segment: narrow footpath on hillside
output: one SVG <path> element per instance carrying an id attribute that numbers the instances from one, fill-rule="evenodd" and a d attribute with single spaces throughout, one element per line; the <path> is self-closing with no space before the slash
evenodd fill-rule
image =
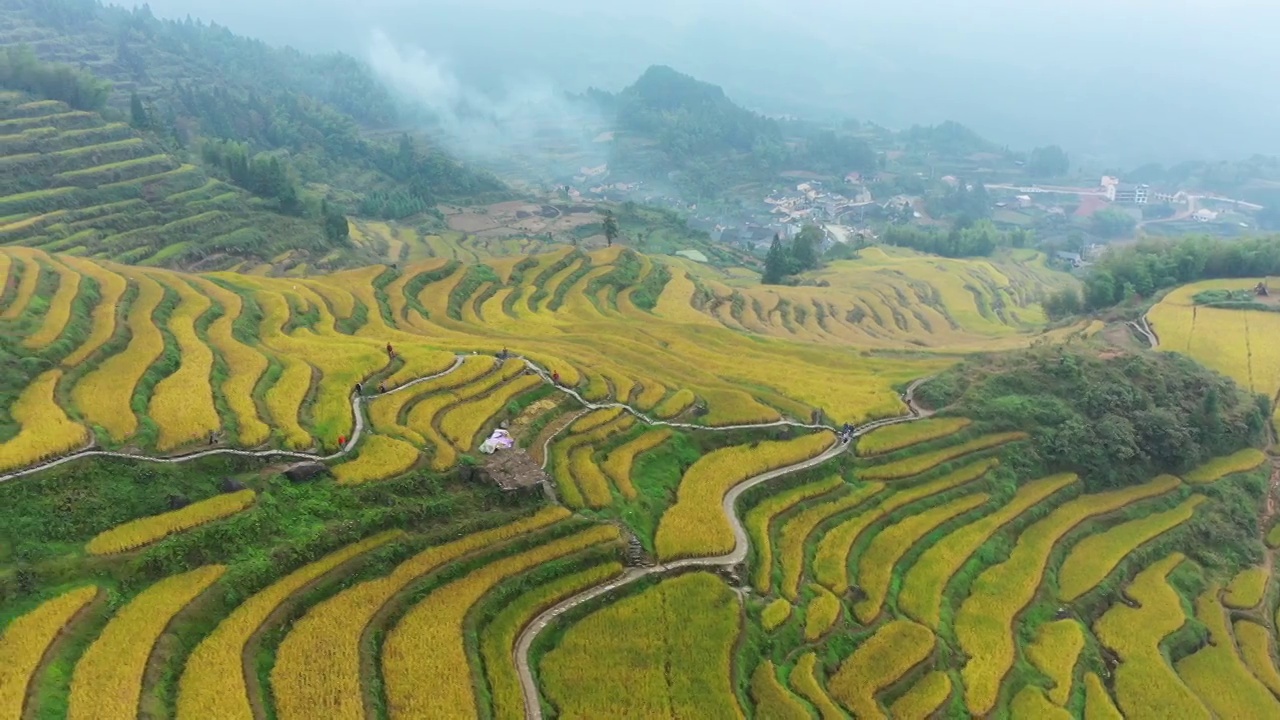
<path id="1" fill-rule="evenodd" d="M 738 499 L 750 489 L 777 478 L 823 464 L 845 452 L 856 438 L 880 427 L 922 419 L 930 416 L 932 412 L 919 407 L 913 398 L 916 390 L 926 379 L 913 381 L 904 394 L 903 399 L 909 409 L 906 415 L 871 422 L 855 428 L 849 440 L 838 441 L 823 453 L 813 458 L 752 477 L 731 488 L 722 501 L 722 511 L 731 524 L 735 539 L 734 549 L 727 554 L 711 557 L 682 559 L 646 567 L 633 568 L 616 578 L 578 593 L 545 610 L 531 621 L 522 631 L 515 646 L 513 659 L 520 679 L 524 697 L 526 720 L 542 720 L 541 696 L 529 662 L 531 648 L 541 634 L 560 617 L 574 608 L 643 578 L 693 568 L 731 567 L 745 561 L 749 550 L 749 537 L 736 508 Z M 676 425 L 706 429 L 701 426 Z"/>

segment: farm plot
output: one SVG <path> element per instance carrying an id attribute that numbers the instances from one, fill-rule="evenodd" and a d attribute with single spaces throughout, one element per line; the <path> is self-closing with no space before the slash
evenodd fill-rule
<path id="1" fill-rule="evenodd" d="M 560 642 L 543 657 L 539 670 L 546 697 L 566 717 L 627 717 L 739 718 L 743 715 L 732 689 L 730 666 L 734 643 L 739 631 L 739 610 L 736 595 L 720 578 L 703 572 L 675 577 L 597 610 L 568 628 Z M 600 643 L 599 638 L 607 635 L 617 639 L 611 644 Z M 630 628 L 627 633 L 617 634 L 618 627 Z"/>
<path id="2" fill-rule="evenodd" d="M 803 485 L 769 497 L 745 514 L 744 523 L 756 558 L 752 568 L 752 583 L 758 592 L 767 593 L 772 585 L 773 549 L 771 530 L 776 517 L 806 500 L 831 492 L 843 484 L 843 479 L 838 475 Z"/>
<path id="3" fill-rule="evenodd" d="M 817 581 L 838 594 L 843 594 L 849 590 L 849 556 L 859 536 L 871 525 L 906 505 L 977 480 L 999 464 L 997 460 L 988 459 L 965 466 L 943 477 L 895 492 L 869 510 L 834 527 L 819 540 L 815 556 L 814 570 Z"/>
<path id="4" fill-rule="evenodd" d="M 365 718 L 361 673 L 361 637 L 383 607 L 413 582 L 464 556 L 547 527 L 568 517 L 569 513 L 562 508 L 551 508 L 531 517 L 496 528 L 472 534 L 459 540 L 425 550 L 399 565 L 387 576 L 358 584 L 311 608 L 295 623 L 280 645 L 271 675 L 278 716 L 284 719 L 313 717 L 316 708 L 323 708 L 326 716 L 340 720 Z"/>
<path id="5" fill-rule="evenodd" d="M 244 651 L 253 636 L 276 609 L 305 586 L 355 558 L 401 537 L 399 531 L 390 531 L 366 539 L 326 556 L 287 575 L 251 597 L 220 622 L 214 630 L 199 643 L 188 659 L 178 684 L 177 710 L 176 717 L 180 720 L 219 717 L 253 717 L 243 662 Z"/>
<path id="6" fill-rule="evenodd" d="M 1060 538 L 1081 522 L 1092 516 L 1116 510 L 1132 503 L 1168 492 L 1181 483 L 1173 476 L 1163 476 L 1143 485 L 1077 498 L 1057 508 L 1044 519 L 1028 527 L 1019 537 L 1008 560 L 985 570 L 978 578 L 956 614 L 955 631 L 961 647 L 969 656 L 962 673 L 966 690 L 966 702 L 972 712 L 988 713 L 996 702 L 999 687 L 1014 660 L 1013 619 L 1032 599 L 1040 584 L 1049 555 Z"/>
<path id="7" fill-rule="evenodd" d="M 1182 626 L 1186 620 L 1178 594 L 1168 584 L 1166 578 L 1185 557 L 1176 553 L 1144 569 L 1125 590 L 1126 595 L 1140 605 L 1136 609 L 1123 604 L 1114 605 L 1095 624 L 1094 629 L 1099 642 L 1117 655 L 1120 664 L 1115 673 L 1115 686 L 1118 703 L 1126 717 L 1148 717 L 1157 708 L 1173 717 L 1186 718 L 1211 718 L 1211 713 L 1174 671 L 1160 650 L 1161 640 Z"/>
<path id="8" fill-rule="evenodd" d="M 1220 717 L 1280 717 L 1280 704 L 1263 683 L 1253 676 L 1239 655 L 1231 635 L 1226 612 L 1218 598 L 1221 587 L 1212 585 L 1196 599 L 1196 617 L 1208 627 L 1210 644 L 1177 662 L 1176 667 L 1178 674 L 1206 705 Z"/>
<path id="9" fill-rule="evenodd" d="M 830 694 L 856 717 L 862 718 L 885 717 L 884 711 L 876 700 L 877 693 L 901 677 L 931 654 L 935 641 L 933 633 L 923 626 L 910 621 L 898 620 L 886 624 L 843 661 L 829 682 Z"/>
<path id="10" fill-rule="evenodd" d="M 766 471 L 817 456 L 830 447 L 834 439 L 830 432 L 821 432 L 786 441 L 763 441 L 754 446 L 737 446 L 718 450 L 704 456 L 691 466 L 681 481 L 676 502 L 662 517 L 658 527 L 656 543 L 659 556 L 664 560 L 729 552 L 733 549 L 734 535 L 720 507 L 724 496 L 735 484 Z"/>
<path id="11" fill-rule="evenodd" d="M 76 664 L 71 683 L 68 717 L 74 720 L 110 717 L 132 717 L 137 713 L 147 662 L 153 647 L 173 617 L 223 575 L 226 568 L 217 565 L 204 567 L 163 580 L 145 590 L 117 613 Z"/>
<path id="12" fill-rule="evenodd" d="M 168 536 L 236 514 L 253 504 L 256 494 L 253 490 L 243 490 L 217 496 L 188 505 L 178 510 L 138 519 L 128 522 L 97 535 L 86 546 L 86 552 L 95 555 L 106 555 L 125 552 L 156 542 Z"/>
<path id="13" fill-rule="evenodd" d="M 880 465 L 871 466 L 861 470 L 858 474 L 861 479 L 872 481 L 888 481 L 899 480 L 917 475 L 943 464 L 970 454 L 1012 442 L 1025 439 L 1027 434 L 1019 432 L 1011 432 L 984 436 L 953 446 Z"/>
<path id="14" fill-rule="evenodd" d="M 27 689 L 46 651 L 57 636 L 99 593 L 96 586 L 83 586 L 47 601 L 11 622 L 0 636 L 0 710 L 6 717 L 19 718 L 23 716 Z"/>
<path id="15" fill-rule="evenodd" d="M 551 561 L 620 538 L 618 528 L 611 526 L 599 526 L 574 535 L 547 543 L 520 554 L 495 561 L 468 575 L 433 592 L 412 608 L 389 633 L 381 655 L 390 715 L 420 718 L 448 718 L 478 715 L 472 685 L 472 674 L 465 647 L 463 623 L 469 610 L 490 590 L 503 580 Z"/>

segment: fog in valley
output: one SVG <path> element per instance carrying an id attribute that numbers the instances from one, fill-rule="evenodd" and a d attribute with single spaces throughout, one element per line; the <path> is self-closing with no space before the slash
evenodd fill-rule
<path id="1" fill-rule="evenodd" d="M 999 143 L 1021 148 L 1057 142 L 1078 158 L 1125 165 L 1280 153 L 1280 137 L 1271 130 L 1280 120 L 1280 97 L 1267 72 L 1280 64 L 1280 49 L 1269 38 L 1280 24 L 1280 7 L 1257 0 L 1085 0 L 1054 4 L 1000 0 L 976 0 L 966 3 L 914 0 L 891 3 L 839 3 L 828 0 L 677 0 L 638 2 L 571 0 L 539 4 L 494 0 L 150 0 L 151 9 L 160 16 L 205 18 L 252 36 L 313 51 L 340 49 L 369 61 L 397 88 L 425 101 L 475 149 L 502 152 L 531 108 L 550 115 L 561 111 L 555 100 L 564 91 L 580 92 L 590 86 L 618 91 L 652 64 L 664 64 L 721 86 L 738 102 L 764 113 L 827 119 L 851 117 L 897 128 L 956 119 Z M 458 107 L 465 108 L 471 121 L 461 123 Z"/>

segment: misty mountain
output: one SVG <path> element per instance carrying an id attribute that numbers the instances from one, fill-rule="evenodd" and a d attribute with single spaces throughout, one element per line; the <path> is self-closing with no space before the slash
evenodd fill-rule
<path id="1" fill-rule="evenodd" d="M 652 66 L 616 96 L 596 89 L 585 96 L 604 111 L 613 113 L 616 137 L 610 166 L 623 172 L 660 178 L 675 170 L 677 187 L 691 199 L 707 199 L 734 185 L 769 180 L 790 167 L 834 174 L 870 170 L 876 166 L 876 153 L 864 139 L 813 124 L 772 119 L 737 105 L 721 88 L 665 66 Z"/>

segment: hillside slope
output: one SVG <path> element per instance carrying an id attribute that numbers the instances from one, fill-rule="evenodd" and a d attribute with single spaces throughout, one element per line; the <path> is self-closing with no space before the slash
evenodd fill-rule
<path id="1" fill-rule="evenodd" d="M 317 221 L 280 214 L 244 190 L 210 177 L 198 166 L 180 161 L 146 136 L 123 123 L 107 121 L 95 112 L 74 111 L 60 102 L 33 101 L 19 93 L 0 93 L 0 242 L 148 265 L 222 268 L 246 258 L 266 260 L 293 249 L 320 262 L 339 259 L 343 246 L 329 243 Z"/>
<path id="2" fill-rule="evenodd" d="M 313 189 L 351 212 L 380 217 L 402 217 L 429 209 L 440 200 L 469 198 L 477 194 L 506 192 L 502 184 L 493 176 L 467 168 L 421 137 L 406 149 L 398 133 L 380 140 L 401 122 L 395 100 L 363 64 L 343 54 L 313 56 L 237 36 L 216 25 L 158 20 L 144 7 L 132 11 L 91 0 L 12 0 L 0 8 L 0 45 L 27 45 L 45 62 L 65 63 L 113 83 L 108 107 L 128 117 L 136 93 L 158 135 L 192 149 L 203 139 L 213 138 L 247 143 L 251 150 L 286 152 L 292 170 Z"/>

